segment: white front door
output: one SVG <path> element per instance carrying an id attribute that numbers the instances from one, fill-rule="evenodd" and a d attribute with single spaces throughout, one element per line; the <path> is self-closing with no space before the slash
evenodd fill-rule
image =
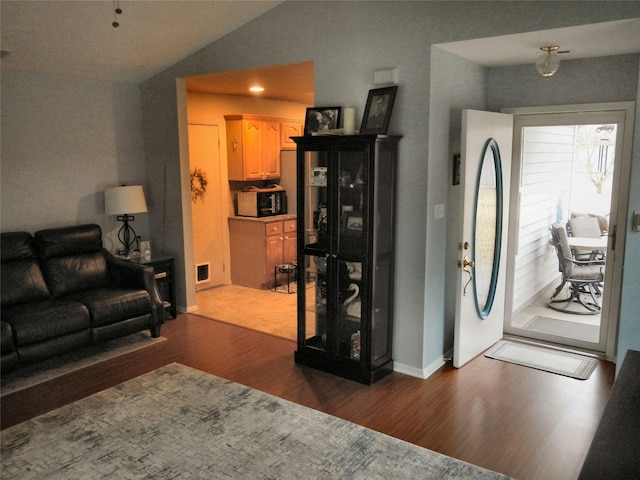
<path id="1" fill-rule="evenodd" d="M 490 347 L 503 336 L 507 236 L 508 232 L 508 213 L 512 144 L 513 115 L 471 110 L 463 110 L 462 115 L 462 140 L 460 172 L 460 184 L 463 189 L 463 213 L 459 231 L 460 259 L 456 305 L 453 363 L 454 367 L 460 367 Z M 494 139 L 500 156 L 502 195 L 502 228 L 498 236 L 488 243 L 501 245 L 496 263 L 497 273 L 490 289 L 494 294 L 492 305 L 484 297 L 484 292 L 476 292 L 476 283 L 486 276 L 485 265 L 475 265 L 474 253 L 484 250 L 483 238 L 474 239 L 478 225 L 487 226 L 487 221 L 476 208 L 479 192 L 477 187 L 481 184 L 479 175 L 483 160 L 493 162 L 494 155 L 484 155 L 488 139 Z M 491 305 L 488 309 L 484 308 L 487 304 Z M 494 204 L 490 209 L 496 210 Z M 485 284 L 481 290 L 487 289 Z"/>

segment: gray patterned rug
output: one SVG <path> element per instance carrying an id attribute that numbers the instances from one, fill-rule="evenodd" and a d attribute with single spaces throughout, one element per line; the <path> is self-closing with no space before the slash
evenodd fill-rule
<path id="1" fill-rule="evenodd" d="M 185 478 L 290 479 L 503 479 L 507 477 L 402 441 L 340 419 L 217 377 L 177 364 L 172 364 L 1 432 L 1 464 L 3 477 L 27 479 L 99 479 L 103 478 L 132 479 L 144 478 L 165 479 Z"/>

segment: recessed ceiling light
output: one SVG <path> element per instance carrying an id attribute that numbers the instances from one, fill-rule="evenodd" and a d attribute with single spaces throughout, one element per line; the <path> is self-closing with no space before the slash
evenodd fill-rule
<path id="1" fill-rule="evenodd" d="M 254 93 L 260 93 L 264 91 L 264 88 L 259 86 L 253 86 L 252 88 L 251 86 L 249 90 Z"/>

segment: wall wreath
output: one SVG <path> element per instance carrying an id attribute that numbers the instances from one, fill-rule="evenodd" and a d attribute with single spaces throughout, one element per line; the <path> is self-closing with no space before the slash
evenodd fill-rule
<path id="1" fill-rule="evenodd" d="M 206 173 L 201 170 L 202 169 L 196 167 L 191 173 L 190 179 L 191 185 L 191 190 L 192 202 L 195 203 L 199 200 L 204 201 L 204 196 L 206 193 L 208 181 L 207 180 Z"/>

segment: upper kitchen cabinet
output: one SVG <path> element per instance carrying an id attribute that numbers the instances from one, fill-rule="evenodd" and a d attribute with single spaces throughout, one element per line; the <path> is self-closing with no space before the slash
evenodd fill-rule
<path id="1" fill-rule="evenodd" d="M 226 125 L 228 168 L 229 180 L 244 181 L 276 179 L 280 178 L 280 123 L 279 119 L 249 115 L 225 115 Z"/>
<path id="2" fill-rule="evenodd" d="M 280 136 L 281 134 L 280 146 L 281 150 L 296 150 L 296 144 L 291 137 L 295 137 L 304 135 L 304 124 L 302 120 L 295 120 L 289 122 L 280 124 Z"/>

